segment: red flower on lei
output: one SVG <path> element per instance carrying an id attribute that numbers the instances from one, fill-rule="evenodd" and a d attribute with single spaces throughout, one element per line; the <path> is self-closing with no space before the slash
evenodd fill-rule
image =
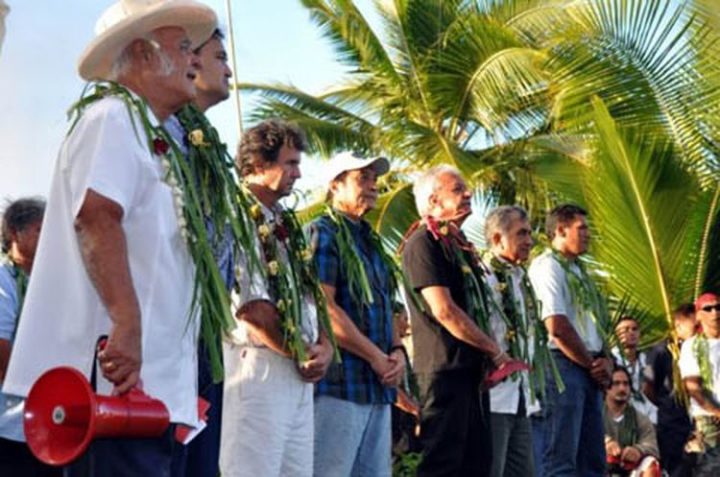
<path id="1" fill-rule="evenodd" d="M 153 151 L 156 155 L 160 156 L 165 155 L 169 151 L 170 147 L 167 141 L 160 137 L 155 137 L 152 142 L 153 146 Z"/>
<path id="2" fill-rule="evenodd" d="M 275 226 L 273 233 L 277 239 L 278 240 L 283 242 L 287 240 L 289 237 L 289 232 L 287 228 L 282 222 L 278 222 Z"/>

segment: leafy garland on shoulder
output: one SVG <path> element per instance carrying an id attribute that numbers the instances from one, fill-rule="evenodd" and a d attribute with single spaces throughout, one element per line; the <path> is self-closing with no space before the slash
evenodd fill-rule
<path id="1" fill-rule="evenodd" d="M 708 339 L 704 332 L 700 332 L 695 336 L 692 348 L 693 353 L 698 363 L 703 389 L 711 394 L 713 393 L 713 389 L 714 383 L 711 363 L 709 357 L 709 346 Z"/>
<path id="2" fill-rule="evenodd" d="M 464 275 L 463 289 L 468 310 L 468 316 L 475 321 L 481 330 L 487 334 L 491 333 L 489 321 L 490 315 L 489 305 L 492 299 L 489 295 L 489 291 L 483 277 L 485 270 L 474 246 L 464 235 L 458 226 L 450 221 L 439 221 L 429 215 L 425 217 L 411 225 L 403 238 L 400 247 L 401 252 L 408 238 L 420 227 L 424 225 L 434 240 L 438 242 L 447 260 L 458 265 Z"/>
<path id="3" fill-rule="evenodd" d="M 348 278 L 348 285 L 351 297 L 358 307 L 373 303 L 373 294 L 365 268 L 356 250 L 356 242 L 342 213 L 328 205 L 325 213 L 337 228 L 337 233 L 335 238 L 342 263 Z M 369 227 L 369 240 L 372 246 L 377 252 L 381 261 L 388 272 L 389 284 L 389 294 L 392 298 L 397 295 L 402 286 L 408 296 L 420 311 L 425 309 L 415 293 L 410 286 L 406 276 L 395 259 L 385 250 L 380 235 Z"/>
<path id="4" fill-rule="evenodd" d="M 18 266 L 13 262 L 11 262 L 12 264 L 15 281 L 17 298 L 18 303 L 17 318 L 19 318 L 23 307 L 25 296 L 27 289 L 29 277 L 28 276 L 23 269 Z M 17 323 L 16 328 L 17 330 Z"/>
<path id="5" fill-rule="evenodd" d="M 227 289 L 218 269 L 214 253 L 216 247 L 222 240 L 226 224 L 230 225 L 236 250 L 240 248 L 249 249 L 251 237 L 247 222 L 244 216 L 245 204 L 232 200 L 238 197 L 236 184 L 231 172 L 231 166 L 227 160 L 227 153 L 216 132 L 198 110 L 191 108 L 184 108 L 179 117 L 185 128 L 192 124 L 188 157 L 184 157 L 178 146 L 162 125 L 153 125 L 150 119 L 149 107 L 146 101 L 116 82 L 102 82 L 90 83 L 83 91 L 81 99 L 70 108 L 69 115 L 73 121 L 68 134 L 73 130 L 86 108 L 94 102 L 110 96 L 122 100 L 127 108 L 137 140 L 148 145 L 150 151 L 159 157 L 164 170 L 164 181 L 172 190 L 176 215 L 181 234 L 195 265 L 193 300 L 188 315 L 190 319 L 199 305 L 201 316 L 201 331 L 208 350 L 214 381 L 220 381 L 223 375 L 220 341 L 221 336 L 229 332 L 235 325 L 230 309 L 230 301 Z M 206 219 L 213 223 L 216 233 L 211 238 L 206 226 Z M 137 118 L 144 133 L 144 139 L 138 129 Z"/>
<path id="6" fill-rule="evenodd" d="M 603 342 L 608 344 L 611 331 L 611 319 L 604 299 L 594 282 L 589 275 L 582 261 L 578 259 L 571 261 L 555 250 L 551 248 L 551 253 L 554 258 L 564 270 L 569 290 L 576 310 L 581 310 L 590 314 L 590 316 Z M 572 270 L 571 265 L 576 265 L 579 274 Z M 584 321 L 578 321 L 579 325 Z"/>
<path id="7" fill-rule="evenodd" d="M 510 357 L 531 364 L 532 370 L 528 375 L 530 389 L 534 391 L 531 396 L 532 401 L 537 394 L 544 398 L 546 391 L 546 374 L 548 370 L 552 373 L 560 391 L 564 391 L 564 384 L 548 346 L 548 333 L 539 316 L 539 303 L 533 289 L 526 271 L 522 268 L 522 277 L 520 281 L 521 293 L 523 297 L 523 310 L 519 309 L 521 303 L 514 297 L 512 276 L 514 267 L 491 253 L 487 252 L 484 263 L 488 263 L 498 282 L 497 290 L 501 297 L 501 304 L 496 303 L 493 295 L 491 301 L 493 307 L 507 327 L 506 340 L 508 344 Z M 533 355 L 530 356 L 529 348 L 530 338 L 534 343 Z"/>
<path id="8" fill-rule="evenodd" d="M 226 245 L 225 240 L 228 231 L 234 257 L 242 250 L 249 257 L 248 264 L 250 269 L 259 265 L 259 258 L 254 254 L 252 224 L 248 214 L 249 201 L 233 175 L 234 163 L 217 131 L 210 123 L 204 113 L 191 103 L 181 109 L 176 115 L 187 135 L 188 154 L 180 169 L 186 184 L 193 184 L 195 189 L 189 198 L 192 203 L 192 194 L 196 196 L 206 230 L 206 237 L 213 252 Z M 201 333 L 210 357 L 214 381 L 223 380 L 220 338 L 230 332 L 236 325 L 232 316 L 228 288 L 219 271 L 216 258 L 210 261 L 205 249 L 196 250 L 201 258 L 200 264 L 196 261 L 196 282 L 209 282 L 208 290 L 213 292 L 201 295 L 202 322 Z M 185 208 L 185 217 L 187 221 L 198 218 L 197 214 L 190 214 Z M 204 244 L 198 247 L 197 242 L 190 241 L 190 247 L 194 257 L 193 248 L 205 248 Z M 208 229 L 208 223 L 212 225 L 212 234 Z"/>
<path id="9" fill-rule="evenodd" d="M 261 273 L 268 283 L 270 295 L 278 311 L 285 342 L 293 358 L 300 362 L 306 359 L 306 344 L 302 335 L 302 302 L 308 296 L 312 297 L 316 307 L 319 327 L 326 333 L 333 347 L 335 360 L 340 362 L 340 356 L 328 313 L 326 300 L 319 283 L 311 250 L 308 245 L 300 223 L 292 210 L 284 209 L 277 215 L 274 222 L 268 222 L 260 204 L 251 192 L 247 191 L 246 196 L 251 202 L 250 215 L 254 222 L 262 254 L 266 268 L 260 268 Z M 283 245 L 287 252 L 287 262 L 280 257 L 279 244 Z"/>

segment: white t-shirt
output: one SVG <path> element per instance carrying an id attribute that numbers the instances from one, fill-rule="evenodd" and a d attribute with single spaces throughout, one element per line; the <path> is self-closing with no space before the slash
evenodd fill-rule
<path id="1" fill-rule="evenodd" d="M 678 364 L 680 372 L 682 378 L 693 377 L 701 377 L 700 368 L 693 349 L 697 336 L 694 336 L 683 343 Z M 709 360 L 713 382 L 713 397 L 716 403 L 720 403 L 720 339 L 707 338 Z M 700 416 L 710 416 L 711 414 L 699 406 L 695 400 L 691 398 L 691 414 L 693 417 Z"/>
<path id="2" fill-rule="evenodd" d="M 197 338 L 199 327 L 199 309 L 190 317 L 193 292 L 194 266 L 178 227 L 171 189 L 163 180 L 163 172 L 159 157 L 152 155 L 140 118 L 135 118 L 136 131 L 124 101 L 116 98 L 105 98 L 89 106 L 62 146 L 56 165 L 33 269 L 4 387 L 7 393 L 25 396 L 36 379 L 45 371 L 56 366 L 73 366 L 89 377 L 93 366 L 94 348 L 98 337 L 109 332 L 111 321 L 86 271 L 73 223 L 89 189 L 119 204 L 124 211 L 122 226 L 126 240 L 129 267 L 141 311 L 142 341 L 142 360 L 141 377 L 146 393 L 163 401 L 169 410 L 172 422 L 197 425 Z M 110 394 L 111 384 L 98 373 L 98 393 Z M 157 119 L 149 112 L 152 123 L 157 124 Z"/>
<path id="3" fill-rule="evenodd" d="M 533 260 L 529 268 L 528 272 L 532 285 L 540 304 L 542 320 L 554 315 L 565 315 L 582 340 L 589 352 L 596 353 L 602 350 L 603 343 L 591 314 L 588 310 L 576 310 L 568 284 L 565 270 L 553 255 L 549 249 Z M 580 269 L 573 263 L 570 267 L 570 272 L 580 277 Z M 550 349 L 557 349 L 557 345 L 551 336 L 549 342 Z"/>
<path id="4" fill-rule="evenodd" d="M 524 371 L 506 379 L 490 389 L 490 409 L 492 413 L 509 414 L 517 414 L 520 395 L 520 389 L 522 386 L 527 416 L 540 410 L 539 401 L 531 399 L 529 388 L 528 372 Z M 509 346 L 507 340 L 507 325 L 495 307 L 491 306 L 490 325 L 493 337 L 503 351 L 509 351 Z M 525 273 L 524 268 L 517 266 L 512 266 L 510 288 L 516 303 L 515 307 L 525 316 L 525 300 L 523 295 L 521 282 Z M 494 302 L 498 309 L 503 310 L 502 295 L 499 289 L 500 284 L 494 272 L 491 271 L 487 276 L 487 283 L 492 291 Z M 529 341 L 528 346 L 529 356 L 531 360 L 534 353 L 533 329 L 529 329 L 528 333 Z"/>

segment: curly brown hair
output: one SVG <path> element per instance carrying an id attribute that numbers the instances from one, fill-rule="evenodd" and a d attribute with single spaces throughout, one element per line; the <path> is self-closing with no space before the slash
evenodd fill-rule
<path id="1" fill-rule="evenodd" d="M 241 177 L 245 177 L 256 172 L 259 165 L 263 163 L 273 163 L 277 161 L 280 151 L 284 145 L 303 152 L 308 148 L 305 136 L 301 129 L 295 125 L 278 119 L 270 119 L 263 122 L 246 131 L 241 138 L 236 158 L 236 165 Z"/>

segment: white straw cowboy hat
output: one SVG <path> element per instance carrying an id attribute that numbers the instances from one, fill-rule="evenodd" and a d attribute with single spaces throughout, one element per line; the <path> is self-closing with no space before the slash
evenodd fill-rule
<path id="1" fill-rule="evenodd" d="M 353 152 L 345 151 L 334 156 L 329 162 L 328 167 L 330 171 L 329 180 L 331 182 L 344 172 L 372 167 L 378 177 L 385 174 L 389 171 L 390 167 L 388 159 L 384 157 L 378 157 L 367 159 Z"/>
<path id="2" fill-rule="evenodd" d="M 121 0 L 111 6 L 102 14 L 95 27 L 96 36 L 81 55 L 78 64 L 78 70 L 81 77 L 86 80 L 109 79 L 113 63 L 132 41 L 144 37 L 157 28 L 175 26 L 183 28 L 186 32 L 194 47 L 199 46 L 211 36 L 217 25 L 217 18 L 212 9 L 201 3 L 191 0 Z"/>

